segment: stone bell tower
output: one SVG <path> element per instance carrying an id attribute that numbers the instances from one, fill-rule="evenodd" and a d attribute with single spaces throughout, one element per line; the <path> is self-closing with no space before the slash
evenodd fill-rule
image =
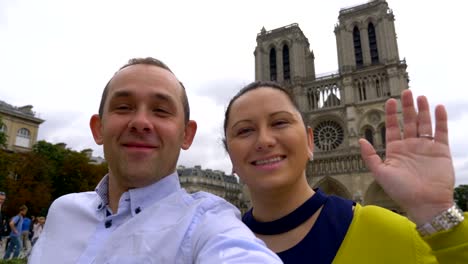
<path id="1" fill-rule="evenodd" d="M 408 88 L 408 74 L 405 60 L 400 60 L 394 22 L 394 14 L 385 0 L 374 0 L 363 4 L 340 10 L 335 30 L 338 59 L 338 70 L 332 74 L 316 75 L 313 54 L 309 42 L 297 24 L 294 24 L 268 31 L 263 28 L 257 36 L 257 46 L 254 53 L 255 57 L 256 80 L 274 80 L 282 83 L 292 91 L 306 119 L 306 123 L 314 129 L 314 147 L 315 159 L 308 164 L 307 175 L 309 183 L 312 187 L 320 187 L 326 192 L 336 194 L 366 204 L 374 204 L 400 211 L 397 205 L 388 197 L 374 180 L 361 158 L 358 139 L 366 138 L 383 158 L 385 153 L 385 127 L 384 104 L 390 97 L 399 99 L 401 91 Z"/>

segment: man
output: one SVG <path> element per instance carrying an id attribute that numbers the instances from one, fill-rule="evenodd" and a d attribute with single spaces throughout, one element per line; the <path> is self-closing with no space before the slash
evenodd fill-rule
<path id="1" fill-rule="evenodd" d="M 29 237 L 30 233 L 30 227 L 32 226 L 31 221 L 31 219 L 25 216 L 23 217 L 23 221 L 21 229 L 21 239 L 24 252 L 25 251 L 27 251 L 31 249 L 31 245 Z"/>
<path id="2" fill-rule="evenodd" d="M 206 193 L 188 194 L 181 189 L 176 171 L 176 165 L 180 150 L 189 148 L 196 133 L 197 123 L 189 118 L 189 106 L 185 89 L 168 67 L 160 61 L 152 58 L 132 59 L 117 72 L 104 88 L 98 115 L 91 116 L 90 125 L 95 142 L 104 147 L 104 154 L 109 166 L 109 172 L 98 185 L 95 192 L 90 192 L 66 195 L 56 200 L 51 206 L 43 232 L 33 249 L 29 263 L 281 263 L 275 254 L 267 249 L 240 221 L 238 210 L 220 198 Z"/>
<path id="3" fill-rule="evenodd" d="M 14 249 L 13 258 L 17 258 L 19 256 L 22 246 L 21 239 L 21 235 L 23 220 L 23 218 L 27 213 L 28 208 L 24 205 L 23 205 L 19 207 L 19 213 L 10 220 L 9 225 L 11 229 L 10 238 L 10 242 L 8 245 L 3 258 L 5 260 L 10 258 L 11 254 Z"/>
<path id="4" fill-rule="evenodd" d="M 4 203 L 6 199 L 6 195 L 5 192 L 1 191 L 0 192 L 0 247 L 3 246 L 2 237 L 5 234 L 6 226 L 4 225 L 2 211 L 1 212 L 3 204 Z"/>

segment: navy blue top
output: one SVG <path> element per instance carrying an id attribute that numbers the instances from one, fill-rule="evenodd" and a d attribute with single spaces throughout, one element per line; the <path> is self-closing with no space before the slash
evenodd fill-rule
<path id="1" fill-rule="evenodd" d="M 329 196 L 317 189 L 316 192 L 308 202 L 312 200 L 324 205 L 320 214 L 313 226 L 303 240 L 293 247 L 287 250 L 277 253 L 277 254 L 285 264 L 292 263 L 312 263 L 316 264 L 325 263 L 331 263 L 336 255 L 351 223 L 353 216 L 353 208 L 354 202 L 334 195 Z M 252 224 L 251 220 L 244 216 L 243 220 L 248 226 Z M 246 215 L 250 215 L 253 220 L 252 211 L 249 211 Z M 308 220 L 313 213 L 308 212 Z M 301 206 L 292 213 L 300 211 Z"/>

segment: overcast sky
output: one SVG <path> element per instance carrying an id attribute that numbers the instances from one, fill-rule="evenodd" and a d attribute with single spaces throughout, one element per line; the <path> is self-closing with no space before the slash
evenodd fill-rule
<path id="1" fill-rule="evenodd" d="M 290 1 L 255 0 L 221 1 L 182 1 L 48 0 L 0 0 L 0 99 L 16 106 L 31 104 L 39 117 L 46 120 L 40 127 L 39 138 L 54 143 L 64 142 L 69 147 L 78 151 L 88 148 L 94 149 L 94 155 L 102 155 L 102 148 L 94 144 L 88 125 L 90 116 L 96 113 L 103 88 L 114 72 L 130 58 L 152 56 L 160 59 L 167 63 L 187 88 L 193 116 L 200 126 L 191 150 L 182 152 L 179 164 L 187 166 L 201 165 L 205 168 L 220 169 L 230 173 L 230 160 L 221 145 L 223 113 L 229 98 L 242 86 L 254 80 L 254 51 L 257 35 L 263 26 L 268 30 L 294 23 L 298 24 L 308 39 L 315 55 L 316 74 L 334 71 L 338 68 L 334 30 L 340 8 L 366 3 L 366 0 Z M 468 126 L 468 88 L 464 79 L 468 60 L 466 30 L 468 23 L 466 19 L 466 0 L 433 1 L 387 0 L 395 15 L 400 57 L 407 60 L 411 88 L 416 95 L 427 95 L 433 109 L 436 104 L 445 104 L 448 109 L 451 146 L 456 170 L 457 184 L 468 183 L 468 142 L 466 134 Z"/>

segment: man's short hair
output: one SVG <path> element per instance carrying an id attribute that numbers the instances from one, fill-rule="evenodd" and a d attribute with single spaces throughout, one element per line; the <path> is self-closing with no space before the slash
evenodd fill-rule
<path id="1" fill-rule="evenodd" d="M 127 67 L 138 64 L 151 65 L 162 68 L 170 72 L 175 75 L 167 65 L 163 62 L 155 58 L 149 57 L 144 58 L 133 58 L 128 61 L 128 63 L 121 67 L 114 75 L 114 76 L 121 70 Z M 182 102 L 184 110 L 184 116 L 186 125 L 190 119 L 190 109 L 188 99 L 185 88 L 182 82 L 178 81 L 182 89 Z M 105 87 L 103 91 L 100 103 L 99 110 L 99 116 L 102 118 L 104 111 L 104 106 L 107 96 L 109 88 L 110 83 L 113 78 L 113 76 L 108 82 Z"/>
<path id="2" fill-rule="evenodd" d="M 19 211 L 27 210 L 29 208 L 25 205 L 22 205 L 19 207 Z"/>

